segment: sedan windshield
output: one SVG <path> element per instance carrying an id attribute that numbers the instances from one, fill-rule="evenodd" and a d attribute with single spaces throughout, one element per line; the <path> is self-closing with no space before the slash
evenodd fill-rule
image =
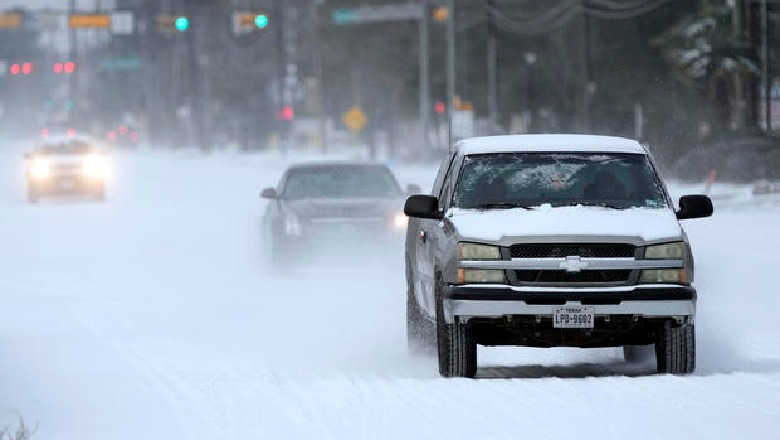
<path id="1" fill-rule="evenodd" d="M 646 156 L 637 154 L 594 154 L 505 153 L 467 156 L 464 161 L 453 198 L 453 207 L 481 209 L 494 209 L 519 207 L 530 208 L 548 204 L 554 207 L 565 206 L 598 206 L 620 209 L 639 207 L 659 208 L 668 206 L 662 188 Z"/>
<path id="2" fill-rule="evenodd" d="M 387 168 L 380 166 L 323 166 L 321 167 L 305 167 L 291 171 L 286 181 L 282 194 L 284 198 L 296 199 L 311 198 L 376 198 L 397 197 L 401 195 L 401 190 L 395 178 Z"/>
<path id="3" fill-rule="evenodd" d="M 89 154 L 94 150 L 89 143 L 84 141 L 72 140 L 74 141 L 51 142 L 42 144 L 39 148 L 37 154 L 42 155 L 72 155 Z"/>

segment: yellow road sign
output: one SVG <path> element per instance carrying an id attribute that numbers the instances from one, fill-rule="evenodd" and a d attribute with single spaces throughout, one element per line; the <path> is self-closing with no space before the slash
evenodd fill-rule
<path id="1" fill-rule="evenodd" d="M 0 13 L 0 29 L 15 29 L 21 27 L 22 18 L 21 14 L 15 13 L 6 13 L 4 14 Z"/>
<path id="2" fill-rule="evenodd" d="M 76 14 L 71 16 L 70 14 L 68 22 L 70 28 L 108 28 L 111 23 L 110 15 L 104 14 Z"/>
<path id="3" fill-rule="evenodd" d="M 352 106 L 347 112 L 345 112 L 342 118 L 343 121 L 348 128 L 355 133 L 359 132 L 365 125 L 367 121 L 366 116 L 360 107 L 356 106 Z"/>

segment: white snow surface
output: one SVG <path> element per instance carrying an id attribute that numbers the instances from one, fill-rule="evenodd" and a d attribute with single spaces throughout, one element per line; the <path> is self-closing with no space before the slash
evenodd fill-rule
<path id="1" fill-rule="evenodd" d="M 522 208 L 494 210 L 452 209 L 450 219 L 464 239 L 489 240 L 497 243 L 503 239 L 521 236 L 527 237 L 557 235 L 591 235 L 638 238 L 646 242 L 682 239 L 681 229 L 672 210 L 666 209 L 636 208 L 620 210 L 601 207 L 581 206 L 551 208 L 550 205 L 527 210 Z"/>
<path id="2" fill-rule="evenodd" d="M 780 201 L 777 197 L 752 198 L 739 186 L 717 186 L 716 216 L 684 223 L 696 255 L 699 297 L 697 373 L 687 378 L 653 374 L 653 366 L 626 366 L 618 349 L 581 350 L 571 349 L 480 348 L 479 380 L 438 378 L 435 359 L 411 357 L 406 352 L 404 323 L 405 281 L 401 254 L 376 252 L 373 259 L 328 257 L 316 266 L 299 268 L 286 276 L 267 273 L 261 260 L 259 221 L 265 202 L 258 198 L 259 189 L 275 184 L 285 165 L 303 157 L 262 154 L 173 152 L 152 150 L 116 154 L 107 203 L 76 198 L 44 201 L 35 207 L 25 202 L 21 150 L 0 144 L 0 358 L 0 415 L 5 425 L 13 425 L 17 413 L 37 428 L 33 440 L 138 439 L 433 439 L 603 438 L 616 439 L 777 439 L 780 426 L 780 296 L 777 292 L 776 250 L 780 244 Z M 393 166 L 402 182 L 431 186 L 436 166 Z M 701 188 L 672 187 L 672 191 L 701 192 Z"/>
<path id="3" fill-rule="evenodd" d="M 502 152 L 587 152 L 610 153 L 625 153 L 646 154 L 645 150 L 637 141 L 625 138 L 612 136 L 565 134 L 529 134 L 525 135 L 510 135 L 475 137 L 459 141 L 456 146 L 458 150 L 464 154 L 480 154 Z"/>

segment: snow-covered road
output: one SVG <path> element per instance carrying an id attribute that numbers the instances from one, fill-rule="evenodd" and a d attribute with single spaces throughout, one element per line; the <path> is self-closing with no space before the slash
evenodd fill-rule
<path id="1" fill-rule="evenodd" d="M 750 200 L 741 188 L 722 187 L 714 218 L 686 223 L 697 261 L 699 363 L 696 375 L 688 377 L 650 375 L 652 367 L 627 367 L 617 350 L 480 349 L 480 381 L 439 379 L 434 359 L 409 357 L 405 347 L 403 258 L 394 251 L 383 259 L 345 265 L 334 262 L 277 277 L 264 270 L 260 251 L 259 222 L 264 203 L 257 197 L 261 188 L 274 185 L 286 163 L 298 159 L 264 155 L 176 153 L 149 151 L 116 154 L 114 175 L 105 204 L 80 199 L 44 201 L 36 207 L 26 204 L 20 150 L 5 145 L 0 154 L 0 421 L 10 425 L 18 414 L 39 427 L 33 439 L 435 439 L 597 438 L 780 439 L 780 304 L 776 250 L 780 245 L 780 207 L 775 199 Z M 401 182 L 430 185 L 435 167 L 397 167 Z"/>

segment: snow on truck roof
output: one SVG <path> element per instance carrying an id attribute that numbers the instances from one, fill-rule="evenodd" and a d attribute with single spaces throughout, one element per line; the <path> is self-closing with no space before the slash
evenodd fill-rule
<path id="1" fill-rule="evenodd" d="M 612 136 L 557 134 L 531 134 L 529 135 L 511 135 L 478 137 L 461 140 L 456 145 L 456 149 L 462 154 L 467 155 L 512 152 L 577 152 L 620 153 L 647 154 L 645 150 L 637 141 L 625 138 Z"/>

